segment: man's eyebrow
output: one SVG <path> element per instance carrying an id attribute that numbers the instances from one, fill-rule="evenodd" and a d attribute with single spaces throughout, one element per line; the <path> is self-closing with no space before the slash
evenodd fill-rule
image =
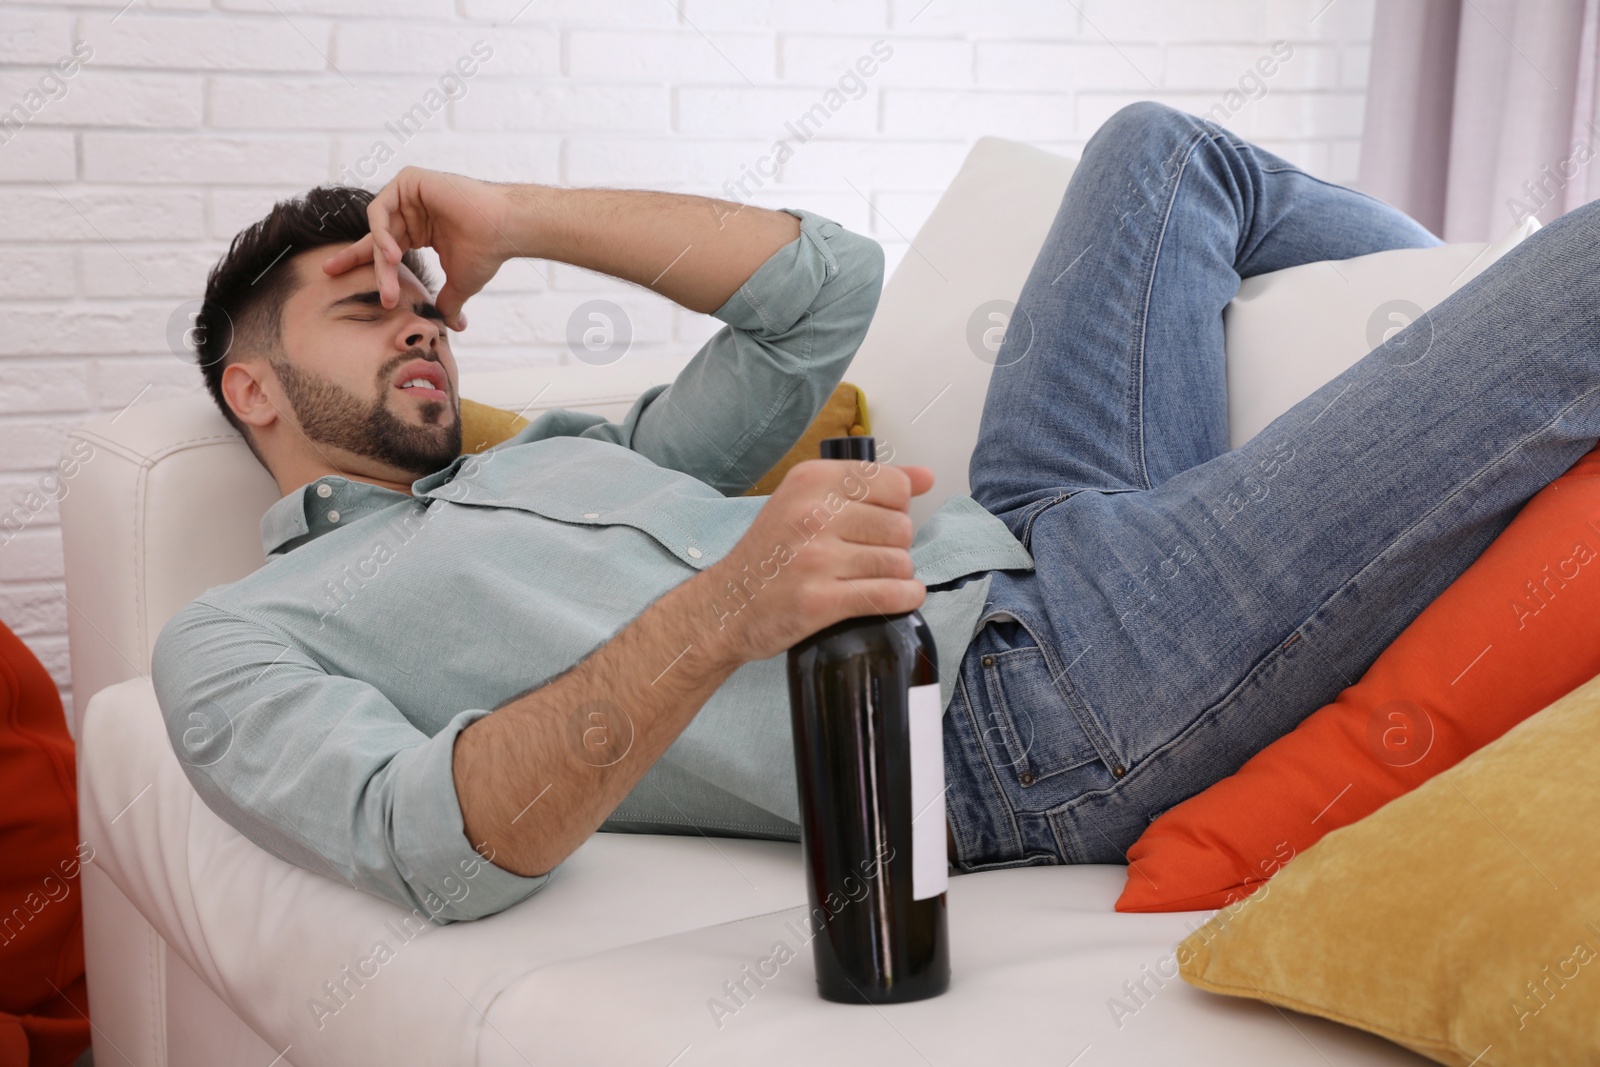
<path id="1" fill-rule="evenodd" d="M 353 293 L 334 301 L 325 308 L 325 313 L 332 313 L 341 306 L 352 305 L 369 306 L 382 311 L 389 310 L 382 307 L 380 295 L 377 290 Z M 412 306 L 416 314 L 445 323 L 445 317 L 431 301 L 415 301 Z"/>

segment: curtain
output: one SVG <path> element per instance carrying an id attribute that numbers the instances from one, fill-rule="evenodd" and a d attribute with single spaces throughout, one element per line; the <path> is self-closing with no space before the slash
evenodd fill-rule
<path id="1" fill-rule="evenodd" d="M 1530 214 L 1543 224 L 1600 195 L 1600 112 L 1596 86 L 1600 63 L 1600 0 L 1377 0 L 1358 187 L 1402 209 L 1447 241 L 1492 241 Z"/>

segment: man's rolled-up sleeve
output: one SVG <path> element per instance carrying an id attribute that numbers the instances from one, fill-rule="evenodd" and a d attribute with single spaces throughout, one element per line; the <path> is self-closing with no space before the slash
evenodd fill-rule
<path id="1" fill-rule="evenodd" d="M 631 448 L 661 466 L 695 476 L 728 496 L 746 491 L 792 448 L 837 387 L 869 327 L 882 288 L 884 257 L 879 243 L 805 209 L 783 208 L 800 219 L 800 235 L 773 254 L 713 315 L 727 324 L 711 337 L 672 381 L 645 389 L 618 423 L 596 415 L 564 410 L 549 411 L 512 440 L 521 441 L 562 434 L 600 438 Z"/>
<path id="2" fill-rule="evenodd" d="M 152 681 L 175 750 L 188 777 L 209 808 L 259 846 L 290 863 L 342 881 L 443 923 L 482 917 L 502 910 L 541 888 L 551 876 L 521 877 L 487 861 L 466 838 L 452 771 L 453 746 L 458 733 L 490 710 L 463 709 L 434 737 L 419 731 L 377 688 L 361 680 L 330 674 L 294 642 L 271 627 L 196 600 L 172 617 L 152 650 Z"/>

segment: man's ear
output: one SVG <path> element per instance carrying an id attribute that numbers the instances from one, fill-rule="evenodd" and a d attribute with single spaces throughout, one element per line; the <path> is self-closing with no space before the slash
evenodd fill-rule
<path id="1" fill-rule="evenodd" d="M 234 362 L 224 369 L 220 382 L 223 395 L 239 419 L 252 429 L 265 429 L 278 419 L 279 411 L 264 385 L 273 373 L 266 359 L 248 359 Z"/>

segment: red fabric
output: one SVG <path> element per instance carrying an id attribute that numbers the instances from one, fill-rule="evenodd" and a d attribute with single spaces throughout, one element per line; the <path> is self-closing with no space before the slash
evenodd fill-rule
<path id="1" fill-rule="evenodd" d="M 1392 643 L 1358 682 L 1246 763 L 1238 772 L 1158 817 L 1131 848 L 1129 877 L 1116 906 L 1118 911 L 1171 911 L 1221 908 L 1243 898 L 1327 833 L 1356 821 L 1451 766 L 1600 673 L 1600 448 L 1596 448 L 1532 499 L 1487 550 Z"/>
<path id="2" fill-rule="evenodd" d="M 25 644 L 0 623 L 0 798 L 0 959 L 0 1067 L 68 1067 L 90 1042 L 83 948 L 79 865 L 92 859 L 92 850 L 78 845 L 74 750 L 54 681 Z"/>

